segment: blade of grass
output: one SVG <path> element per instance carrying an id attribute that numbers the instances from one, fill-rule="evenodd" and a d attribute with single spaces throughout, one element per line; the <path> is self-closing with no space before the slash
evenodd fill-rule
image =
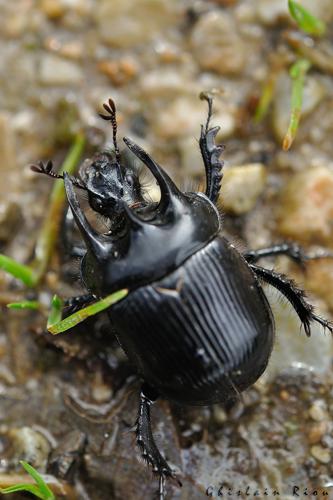
<path id="1" fill-rule="evenodd" d="M 276 78 L 276 74 L 272 74 L 274 75 L 269 76 L 265 82 L 262 91 L 258 104 L 255 111 L 254 120 L 255 123 L 260 123 L 266 115 L 272 100 L 275 86 Z"/>
<path id="2" fill-rule="evenodd" d="M 61 321 L 56 323 L 52 322 L 53 319 L 50 315 L 47 326 L 48 331 L 54 335 L 64 332 L 69 329 L 88 318 L 108 308 L 112 305 L 124 298 L 128 293 L 128 289 L 123 289 L 105 297 L 105 298 L 78 311 Z"/>
<path id="3" fill-rule="evenodd" d="M 58 324 L 61 320 L 63 304 L 63 301 L 56 295 L 54 295 L 54 296 L 51 303 L 51 308 L 49 316 L 48 315 L 47 328 L 48 328 L 53 325 Z"/>
<path id="4" fill-rule="evenodd" d="M 38 488 L 38 486 L 32 484 L 26 483 L 21 483 L 5 488 L 0 488 L 0 493 L 5 495 L 6 494 L 10 494 L 23 491 L 30 493 L 36 497 L 45 500 L 45 498 Z"/>
<path id="5" fill-rule="evenodd" d="M 296 22 L 299 28 L 308 34 L 313 35 L 321 36 L 326 32 L 326 27 L 324 23 L 312 14 L 300 4 L 293 0 L 288 0 L 288 5 L 289 11 L 291 15 Z"/>
<path id="6" fill-rule="evenodd" d="M 52 254 L 56 243 L 60 228 L 62 213 L 65 202 L 65 192 L 62 180 L 56 180 L 51 193 L 50 204 L 44 222 L 35 247 L 35 259 L 32 266 L 37 276 L 37 282 L 43 277 Z M 66 171 L 70 174 L 74 173 L 84 149 L 85 143 L 85 138 L 81 133 L 76 135 L 74 142 L 69 152 L 64 161 L 59 173 L 61 174 Z"/>
<path id="7" fill-rule="evenodd" d="M 7 308 L 12 309 L 27 309 L 36 310 L 40 309 L 41 305 L 38 301 L 23 301 L 21 302 L 17 302 L 9 303 L 7 304 Z"/>
<path id="8" fill-rule="evenodd" d="M 34 287 L 37 282 L 36 275 L 33 269 L 28 266 L 19 263 L 7 256 L 0 254 L 0 268 L 13 276 L 23 282 L 26 286 L 30 287 Z"/>
<path id="9" fill-rule="evenodd" d="M 298 32 L 288 31 L 283 36 L 283 38 L 298 54 L 301 57 L 309 60 L 314 67 L 325 73 L 332 75 L 333 73 L 333 47 L 328 44 L 324 41 L 315 45 L 309 45 L 306 35 L 303 35 Z"/>
<path id="10" fill-rule="evenodd" d="M 46 500 L 55 500 L 55 497 L 52 491 L 47 485 L 43 478 L 41 476 L 36 469 L 35 469 L 28 463 L 22 460 L 21 459 L 20 463 L 26 471 L 36 482 L 38 486 L 40 493 L 44 496 L 40 497 Z"/>
<path id="11" fill-rule="evenodd" d="M 288 129 L 283 141 L 282 147 L 284 151 L 289 150 L 292 144 L 297 132 L 301 115 L 304 84 L 306 74 L 312 64 L 306 59 L 300 59 L 293 64 L 290 70 L 290 74 L 292 81 L 291 110 L 290 119 Z"/>

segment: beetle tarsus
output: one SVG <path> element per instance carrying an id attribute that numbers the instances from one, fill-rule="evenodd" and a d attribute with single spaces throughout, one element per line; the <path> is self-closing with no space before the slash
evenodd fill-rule
<path id="1" fill-rule="evenodd" d="M 262 258 L 275 256 L 280 255 L 284 255 L 292 259 L 296 263 L 304 269 L 306 262 L 312 260 L 316 260 L 326 258 L 333 258 L 333 252 L 329 252 L 325 251 L 316 253 L 312 255 L 308 255 L 304 252 L 303 248 L 296 243 L 288 242 L 284 242 L 284 243 L 273 245 L 270 247 L 247 251 L 243 255 L 249 264 L 255 263 Z"/>
<path id="2" fill-rule="evenodd" d="M 83 294 L 85 295 L 71 297 L 66 299 L 64 302 L 64 312 L 67 316 L 74 313 L 79 310 L 87 306 L 93 302 L 94 301 L 96 301 L 96 297 L 95 297 L 91 294 Z"/>
<path id="3" fill-rule="evenodd" d="M 201 131 L 199 143 L 201 153 L 204 163 L 206 174 L 206 191 L 205 193 L 210 200 L 214 203 L 216 203 L 218 199 L 221 186 L 222 176 L 222 171 L 224 162 L 220 160 L 220 155 L 225 149 L 224 145 L 218 145 L 215 143 L 215 139 L 220 127 L 215 127 L 209 128 L 212 112 L 212 105 L 213 101 L 212 97 L 203 92 L 200 97 L 208 102 L 208 114 L 205 126 L 201 125 Z"/>
<path id="4" fill-rule="evenodd" d="M 306 255 L 302 247 L 295 243 L 285 242 L 284 243 L 273 245 L 269 247 L 253 250 L 248 251 L 243 254 L 244 258 L 250 263 L 255 263 L 262 258 L 280 255 L 284 255 L 290 258 L 303 268 L 305 266 L 305 262 L 314 258 L 318 258 L 315 256 L 311 257 Z"/>
<path id="5" fill-rule="evenodd" d="M 156 444 L 152 432 L 151 427 L 150 406 L 156 401 L 156 397 L 151 397 L 149 387 L 148 389 L 150 398 L 147 395 L 147 388 L 145 385 L 140 394 L 140 398 L 138 415 L 136 423 L 136 440 L 141 452 L 142 457 L 146 463 L 152 467 L 153 473 L 159 476 L 159 500 L 164 500 L 165 496 L 165 489 L 164 487 L 166 478 L 173 478 L 177 480 L 179 486 L 182 486 L 179 480 L 175 478 L 175 474 L 172 470 L 167 462 L 161 454 Z"/>
<path id="6" fill-rule="evenodd" d="M 284 295 L 294 308 L 300 319 L 303 325 L 305 332 L 308 337 L 311 335 L 311 327 L 310 329 L 311 322 L 315 321 L 333 333 L 333 323 L 320 317 L 314 313 L 314 307 L 306 301 L 306 296 L 304 291 L 297 286 L 295 282 L 286 276 L 269 269 L 250 264 L 251 268 L 260 279 L 273 286 Z"/>

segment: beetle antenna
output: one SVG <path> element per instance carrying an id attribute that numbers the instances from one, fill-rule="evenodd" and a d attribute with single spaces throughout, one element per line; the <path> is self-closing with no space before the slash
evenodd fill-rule
<path id="1" fill-rule="evenodd" d="M 107 115 L 100 113 L 99 114 L 100 117 L 105 120 L 111 122 L 113 133 L 113 141 L 115 152 L 116 160 L 119 165 L 120 165 L 120 152 L 118 147 L 117 138 L 117 126 L 116 111 L 116 107 L 114 102 L 111 98 L 108 100 L 108 104 L 104 103 L 103 107 L 108 114 Z"/>
<path id="2" fill-rule="evenodd" d="M 64 176 L 53 171 L 53 162 L 49 159 L 45 165 L 42 161 L 40 161 L 36 164 L 30 165 L 30 169 L 35 172 L 44 174 L 54 179 L 64 179 Z M 71 180 L 74 185 L 78 188 L 82 189 L 87 190 L 86 186 L 81 182 L 78 178 L 71 176 Z"/>

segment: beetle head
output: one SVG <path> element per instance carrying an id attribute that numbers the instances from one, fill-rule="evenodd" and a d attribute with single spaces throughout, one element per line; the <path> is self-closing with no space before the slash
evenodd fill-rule
<path id="1" fill-rule="evenodd" d="M 111 220 L 124 212 L 124 203 L 130 206 L 139 206 L 144 202 L 141 192 L 141 188 L 137 170 L 131 165 L 124 166 L 120 164 L 119 158 L 115 158 L 112 153 L 107 151 L 98 154 L 91 160 L 84 163 L 80 170 L 80 175 L 88 194 L 88 200 L 92 209 Z"/>

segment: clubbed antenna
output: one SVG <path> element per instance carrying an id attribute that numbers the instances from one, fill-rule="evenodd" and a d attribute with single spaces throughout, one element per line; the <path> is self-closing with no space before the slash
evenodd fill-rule
<path id="1" fill-rule="evenodd" d="M 114 102 L 111 98 L 108 100 L 108 104 L 104 103 L 103 106 L 105 110 L 108 114 L 106 115 L 99 113 L 99 116 L 103 119 L 107 121 L 110 121 L 112 126 L 113 132 L 113 142 L 115 150 L 115 154 L 117 163 L 120 165 L 120 153 L 117 142 L 117 128 L 116 111 L 116 107 Z"/>
<path id="2" fill-rule="evenodd" d="M 52 178 L 57 179 L 64 179 L 64 176 L 53 171 L 53 162 L 49 159 L 45 165 L 42 161 L 40 161 L 36 164 L 34 164 L 30 166 L 31 170 L 35 172 L 44 174 Z M 87 190 L 86 186 L 78 179 L 75 177 L 71 176 L 71 180 L 73 184 L 77 187 L 81 189 Z"/>

